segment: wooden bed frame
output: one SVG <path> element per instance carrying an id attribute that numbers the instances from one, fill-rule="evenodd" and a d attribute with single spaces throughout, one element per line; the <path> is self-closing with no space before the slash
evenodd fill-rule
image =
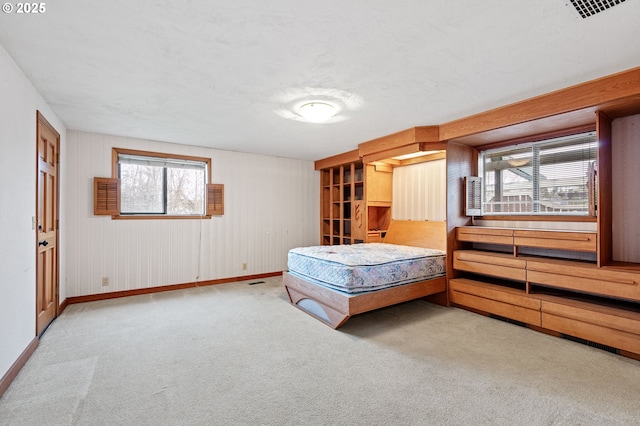
<path id="1" fill-rule="evenodd" d="M 306 280 L 283 271 L 283 282 L 289 297 L 291 304 L 331 327 L 335 329 L 344 324 L 351 316 L 365 312 L 446 291 L 446 277 L 441 277 L 359 294 L 348 294 L 334 290 Z M 383 242 L 437 249 L 446 251 L 446 222 L 418 221 L 396 221 L 392 220 Z"/>

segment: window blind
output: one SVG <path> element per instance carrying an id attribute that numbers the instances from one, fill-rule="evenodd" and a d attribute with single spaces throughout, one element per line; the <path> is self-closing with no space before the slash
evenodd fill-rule
<path id="1" fill-rule="evenodd" d="M 577 135 L 488 150 L 481 154 L 481 165 L 485 186 L 484 193 L 483 214 L 561 214 L 586 215 L 593 211 L 593 172 L 597 147 L 595 131 Z"/>
<path id="2" fill-rule="evenodd" d="M 177 159 L 154 157 L 150 157 L 120 153 L 118 156 L 118 162 L 122 164 L 139 165 L 143 166 L 176 168 L 189 169 L 205 170 L 207 166 L 205 162 L 181 159 Z"/>

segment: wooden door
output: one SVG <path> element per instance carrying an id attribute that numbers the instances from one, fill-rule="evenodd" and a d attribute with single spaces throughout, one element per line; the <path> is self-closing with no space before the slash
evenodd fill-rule
<path id="1" fill-rule="evenodd" d="M 58 194 L 59 134 L 38 111 L 37 116 L 37 189 L 36 205 L 37 213 L 35 225 L 37 238 L 36 243 L 37 257 L 36 274 L 37 280 L 36 299 L 36 333 L 39 337 L 57 315 L 58 296 Z"/>

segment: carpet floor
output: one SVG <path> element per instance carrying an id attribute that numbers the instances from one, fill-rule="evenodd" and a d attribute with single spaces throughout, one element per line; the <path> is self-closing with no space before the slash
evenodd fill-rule
<path id="1" fill-rule="evenodd" d="M 447 308 L 418 300 L 356 316 L 336 331 L 289 305 L 280 276 L 266 279 L 144 295 L 68 306 L 43 336 L 39 346 L 0 401 L 0 425 L 456 425 L 640 425 L 640 362 L 455 308 Z"/>

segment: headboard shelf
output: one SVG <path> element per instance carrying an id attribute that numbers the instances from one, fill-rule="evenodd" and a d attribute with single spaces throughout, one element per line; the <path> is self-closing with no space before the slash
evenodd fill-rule
<path id="1" fill-rule="evenodd" d="M 385 243 L 407 245 L 441 250 L 446 251 L 447 247 L 446 240 L 446 221 L 421 221 L 399 220 L 392 220 L 383 241 Z"/>

